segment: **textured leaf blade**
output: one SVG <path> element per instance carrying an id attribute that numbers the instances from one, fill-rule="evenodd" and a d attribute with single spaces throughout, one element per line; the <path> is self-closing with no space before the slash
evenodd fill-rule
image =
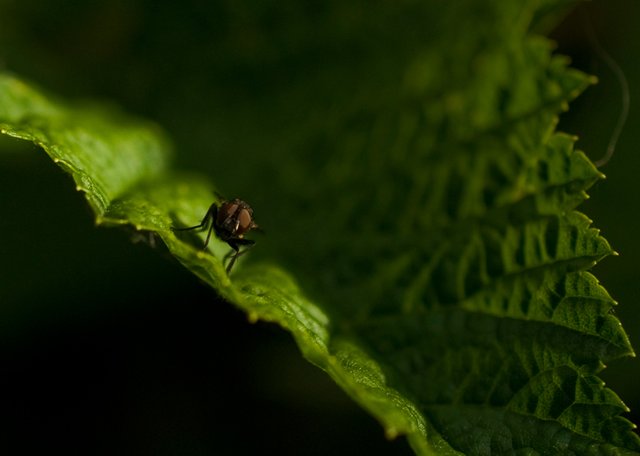
<path id="1" fill-rule="evenodd" d="M 68 106 L 51 98 L 10 75 L 3 75 L 0 79 L 0 132 L 36 143 L 42 147 L 54 161 L 75 179 L 78 190 L 82 191 L 98 217 L 102 216 L 111 202 L 141 180 L 153 178 L 165 171 L 171 149 L 161 131 L 148 122 L 143 122 L 115 111 L 109 112 L 103 107 L 87 105 Z"/>

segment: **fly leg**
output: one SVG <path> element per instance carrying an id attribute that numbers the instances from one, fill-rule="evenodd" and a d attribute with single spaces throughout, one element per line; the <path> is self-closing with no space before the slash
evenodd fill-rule
<path id="1" fill-rule="evenodd" d="M 229 264 L 227 265 L 226 270 L 227 274 L 229 274 L 236 261 L 238 257 L 246 253 L 255 243 L 255 241 L 247 239 L 239 238 L 231 239 L 228 242 L 228 243 L 232 249 L 223 259 L 223 264 L 230 258 Z M 244 250 L 240 251 L 240 246 L 247 246 Z"/>
<path id="2" fill-rule="evenodd" d="M 206 250 L 207 247 L 210 240 L 211 234 L 214 231 L 218 208 L 216 204 L 212 204 L 202 220 L 200 224 L 190 227 L 185 227 L 181 228 L 175 227 L 171 227 L 171 231 L 185 231 L 196 230 L 200 229 L 203 230 L 208 229 L 207 236 L 202 250 Z"/>

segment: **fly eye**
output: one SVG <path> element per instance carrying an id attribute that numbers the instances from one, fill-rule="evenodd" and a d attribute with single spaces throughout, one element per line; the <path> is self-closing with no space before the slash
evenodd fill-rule
<path id="1" fill-rule="evenodd" d="M 238 216 L 238 224 L 239 222 L 238 231 L 242 233 L 249 230 L 252 224 L 252 215 L 248 210 L 243 208 L 239 211 Z"/>
<path id="2" fill-rule="evenodd" d="M 234 216 L 234 215 L 238 209 L 238 204 L 234 203 L 224 203 L 218 211 L 217 218 L 217 223 L 221 225 L 228 219 Z"/>

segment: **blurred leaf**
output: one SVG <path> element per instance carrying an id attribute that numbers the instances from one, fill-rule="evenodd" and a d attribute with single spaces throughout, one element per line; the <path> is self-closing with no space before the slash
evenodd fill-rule
<path id="1" fill-rule="evenodd" d="M 252 254 L 255 261 L 240 265 L 230 280 L 220 260 L 229 247 L 217 240 L 208 255 L 200 251 L 198 241 L 173 235 L 170 226 L 197 224 L 215 199 L 213 186 L 201 177 L 174 172 L 169 163 L 169 146 L 158 128 L 110 109 L 62 103 L 5 74 L 0 81 L 0 131 L 38 144 L 74 178 L 95 212 L 98 223 L 129 225 L 153 238 L 159 236 L 178 260 L 230 301 L 247 311 L 250 318 L 276 322 L 291 331 L 305 357 L 329 373 L 352 397 L 381 421 L 389 437 L 405 434 L 420 454 L 487 454 L 519 451 L 549 454 L 623 453 L 640 449 L 630 423 L 619 416 L 627 408 L 597 377 L 607 361 L 633 353 L 626 336 L 611 310 L 615 302 L 586 270 L 613 250 L 575 207 L 586 198 L 585 192 L 601 175 L 582 153 L 573 149 L 573 138 L 553 132 L 559 111 L 592 81 L 589 77 L 567 68 L 565 59 L 551 56 L 551 43 L 528 32 L 533 20 L 567 2 L 459 2 L 448 4 L 405 2 L 398 11 L 377 4 L 361 16 L 345 2 L 331 6 L 340 13 L 327 14 L 336 33 L 328 48 L 348 42 L 349 65 L 328 65 L 290 85 L 274 84 L 274 97 L 258 102 L 255 117 L 250 117 L 251 94 L 219 122 L 253 127 L 258 134 L 246 134 L 247 156 L 215 157 L 226 179 L 266 186 L 268 197 L 261 204 L 269 236 Z M 309 49 L 304 39 L 294 40 L 285 57 L 245 48 L 247 58 L 285 59 Z M 284 120 L 295 126 L 278 140 L 270 138 Z M 297 117 L 300 106 L 314 108 Z M 352 28 L 369 33 L 349 35 Z"/>

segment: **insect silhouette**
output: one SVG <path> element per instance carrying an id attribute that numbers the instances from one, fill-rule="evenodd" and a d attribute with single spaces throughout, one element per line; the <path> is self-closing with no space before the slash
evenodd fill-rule
<path id="1" fill-rule="evenodd" d="M 218 204 L 214 202 L 209 208 L 200 224 L 190 227 L 178 228 L 172 227 L 173 231 L 208 230 L 203 250 L 206 248 L 214 231 L 217 237 L 228 244 L 233 249 L 223 258 L 223 265 L 230 257 L 230 260 L 226 268 L 228 275 L 239 256 L 243 255 L 255 244 L 254 240 L 245 239 L 244 234 L 253 229 L 260 229 L 253 219 L 253 209 L 244 201 L 237 198 L 232 200 L 223 200 Z M 240 251 L 240 246 L 247 246 L 244 250 Z"/>

